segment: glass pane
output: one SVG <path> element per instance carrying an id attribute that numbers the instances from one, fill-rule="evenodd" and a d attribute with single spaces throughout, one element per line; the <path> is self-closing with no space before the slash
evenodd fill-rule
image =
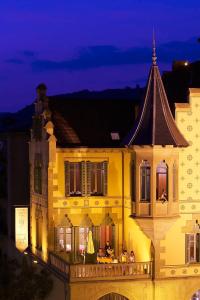
<path id="1" fill-rule="evenodd" d="M 97 166 L 97 191 L 98 195 L 102 195 L 103 193 L 103 167 L 102 163 L 98 163 Z"/>
<path id="2" fill-rule="evenodd" d="M 96 193 L 96 186 L 95 182 L 96 176 L 96 163 L 91 163 L 91 192 L 92 194 Z"/>
<path id="3" fill-rule="evenodd" d="M 88 235 L 89 229 L 88 227 L 80 227 L 79 230 L 79 250 L 82 251 L 86 249 Z"/>
<path id="4" fill-rule="evenodd" d="M 146 181 L 146 200 L 150 200 L 150 173 L 148 174 L 147 172 Z M 147 169 L 147 171 L 151 171 L 149 170 Z"/>
<path id="5" fill-rule="evenodd" d="M 72 238 L 71 232 L 71 228 L 69 227 L 70 228 L 66 228 L 66 235 L 65 248 L 67 252 L 71 251 L 71 236 Z"/>
<path id="6" fill-rule="evenodd" d="M 168 177 L 167 179 L 168 173 L 168 168 L 165 162 L 163 160 L 162 163 L 161 161 L 157 167 L 157 171 L 156 169 L 157 175 L 157 184 L 156 188 L 157 194 L 157 199 L 160 200 L 167 200 L 168 186 L 167 188 L 168 181 Z"/>
<path id="7" fill-rule="evenodd" d="M 74 163 L 70 163 L 70 194 L 72 194 L 73 195 L 75 191 L 74 182 Z"/>

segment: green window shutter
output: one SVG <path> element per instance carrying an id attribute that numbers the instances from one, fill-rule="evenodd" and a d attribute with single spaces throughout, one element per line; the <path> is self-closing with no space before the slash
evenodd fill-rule
<path id="1" fill-rule="evenodd" d="M 81 190 L 82 196 L 85 196 L 86 192 L 86 170 L 85 161 L 83 161 L 79 164 L 81 164 Z"/>
<path id="2" fill-rule="evenodd" d="M 70 196 L 70 165 L 69 161 L 66 161 L 65 164 L 65 196 Z"/>
<path id="3" fill-rule="evenodd" d="M 86 163 L 87 169 L 87 195 L 91 195 L 91 170 L 92 166 L 91 162 L 87 161 Z"/>
<path id="4" fill-rule="evenodd" d="M 104 161 L 102 164 L 103 170 L 103 194 L 104 196 L 107 195 L 108 183 L 108 161 Z"/>

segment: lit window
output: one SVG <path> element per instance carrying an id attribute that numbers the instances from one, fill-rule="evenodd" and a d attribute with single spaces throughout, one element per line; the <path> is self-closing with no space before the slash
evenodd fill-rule
<path id="1" fill-rule="evenodd" d="M 150 172 L 151 170 L 150 165 L 148 161 L 144 160 L 141 165 L 140 168 L 140 172 L 141 188 L 141 192 L 140 197 L 141 201 L 150 201 Z"/>
<path id="2" fill-rule="evenodd" d="M 156 188 L 157 200 L 167 201 L 168 197 L 168 168 L 166 163 L 164 162 L 166 161 L 161 161 L 157 167 L 156 172 L 156 180 L 157 178 L 156 184 L 157 182 Z"/>
<path id="3" fill-rule="evenodd" d="M 58 250 L 64 250 L 62 251 L 70 252 L 72 249 L 72 228 L 70 227 L 58 227 L 57 230 L 57 246 Z"/>
<path id="4" fill-rule="evenodd" d="M 99 229 L 100 231 L 100 248 L 103 248 L 104 250 L 107 241 L 109 242 L 112 247 L 114 247 L 114 225 L 101 225 Z"/>
<path id="5" fill-rule="evenodd" d="M 112 140 L 120 140 L 120 137 L 118 132 L 111 132 L 111 136 Z"/>
<path id="6" fill-rule="evenodd" d="M 105 161 L 103 162 L 87 162 L 87 193 L 92 196 L 102 196 L 107 194 L 107 162 Z"/>
<path id="7" fill-rule="evenodd" d="M 83 162 L 65 162 L 65 176 L 66 192 L 66 196 L 82 196 L 84 193 L 84 177 L 85 163 Z"/>
<path id="8" fill-rule="evenodd" d="M 193 233 L 191 234 L 186 234 L 186 263 L 191 263 L 200 262 L 200 234 L 198 233 Z"/>
<path id="9" fill-rule="evenodd" d="M 80 227 L 79 230 L 79 250 L 82 251 L 86 250 L 87 243 L 88 239 L 89 228 L 87 227 Z"/>

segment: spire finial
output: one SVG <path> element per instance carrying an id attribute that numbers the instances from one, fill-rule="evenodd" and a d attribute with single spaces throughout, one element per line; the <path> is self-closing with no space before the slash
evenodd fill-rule
<path id="1" fill-rule="evenodd" d="M 157 62 L 156 50 L 155 35 L 155 31 L 153 27 L 153 42 L 152 57 L 152 61 L 153 65 L 157 65 L 157 63 L 156 60 Z"/>

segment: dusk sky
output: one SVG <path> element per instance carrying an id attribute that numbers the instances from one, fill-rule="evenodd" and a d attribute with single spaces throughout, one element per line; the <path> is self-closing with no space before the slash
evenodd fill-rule
<path id="1" fill-rule="evenodd" d="M 161 71 L 170 69 L 172 60 L 179 60 L 186 59 L 191 61 L 200 59 L 200 44 L 197 43 L 197 39 L 200 35 L 200 7 L 199 0 L 167 0 L 163 1 L 137 0 L 7 0 L 0 0 L 0 34 L 1 38 L 0 55 L 1 70 L 0 77 L 0 111 L 15 111 L 33 102 L 35 95 L 35 87 L 43 81 L 47 86 L 49 95 L 65 93 L 86 89 L 93 90 L 100 90 L 108 88 L 120 88 L 128 86 L 134 87 L 137 83 L 144 85 L 148 75 L 151 58 L 152 28 L 155 27 L 156 36 L 158 61 Z"/>

